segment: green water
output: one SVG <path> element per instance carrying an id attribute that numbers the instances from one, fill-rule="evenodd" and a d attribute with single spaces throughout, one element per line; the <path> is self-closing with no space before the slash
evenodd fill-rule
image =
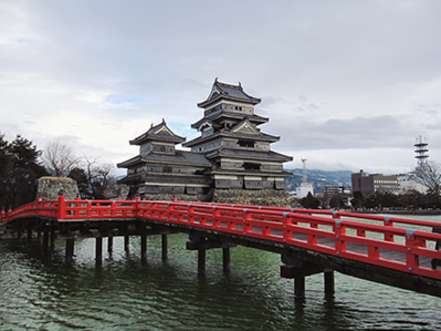
<path id="1" fill-rule="evenodd" d="M 140 243 L 138 239 L 131 240 L 130 254 L 124 252 L 122 238 L 114 238 L 114 251 L 111 257 L 106 254 L 102 269 L 95 268 L 94 258 L 95 242 L 89 239 L 76 242 L 75 261 L 71 267 L 63 264 L 64 242 L 57 241 L 52 265 L 41 263 L 37 242 L 30 246 L 26 241 L 0 241 L 0 330 L 229 330 L 441 330 L 441 299 L 336 274 L 336 293 L 334 301 L 324 299 L 322 275 L 308 277 L 306 284 L 306 303 L 295 304 L 293 298 L 293 281 L 279 278 L 280 255 L 240 247 L 232 249 L 232 263 L 230 276 L 222 275 L 222 255 L 218 249 L 207 252 L 207 274 L 204 280 L 197 276 L 196 253 L 185 250 L 186 235 L 169 235 L 169 260 L 165 263 L 161 262 L 160 251 L 160 238 L 148 238 L 148 265 L 142 265 L 139 258 Z"/>

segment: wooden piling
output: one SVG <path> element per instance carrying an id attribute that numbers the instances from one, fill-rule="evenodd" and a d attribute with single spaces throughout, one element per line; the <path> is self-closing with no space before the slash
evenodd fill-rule
<path id="1" fill-rule="evenodd" d="M 324 284 L 325 296 L 328 297 L 333 297 L 334 295 L 335 289 L 334 272 L 332 271 L 325 271 L 324 274 Z"/>
<path id="2" fill-rule="evenodd" d="M 48 255 L 49 251 L 49 231 L 46 227 L 43 231 L 43 238 L 42 245 L 43 255 L 46 256 Z"/>
<path id="3" fill-rule="evenodd" d="M 50 233 L 50 252 L 53 252 L 55 246 L 55 242 L 56 234 L 53 228 L 51 228 Z"/>
<path id="4" fill-rule="evenodd" d="M 142 234 L 141 237 L 141 259 L 142 263 L 145 263 L 147 260 L 147 255 L 146 257 L 147 249 L 147 236 L 144 234 Z"/>
<path id="5" fill-rule="evenodd" d="M 294 279 L 294 286 L 295 300 L 304 300 L 305 296 L 305 277 L 303 276 L 296 276 Z"/>
<path id="6" fill-rule="evenodd" d="M 113 236 L 109 235 L 107 239 L 107 250 L 109 254 L 112 254 L 113 250 Z"/>
<path id="7" fill-rule="evenodd" d="M 32 240 L 32 228 L 28 228 L 27 231 L 27 238 L 28 240 Z"/>
<path id="8" fill-rule="evenodd" d="M 166 261 L 168 258 L 168 239 L 166 234 L 162 234 L 161 237 L 161 257 L 162 261 Z"/>
<path id="9" fill-rule="evenodd" d="M 124 237 L 124 248 L 127 253 L 129 250 L 129 237 L 130 236 L 126 235 Z"/>
<path id="10" fill-rule="evenodd" d="M 72 238 L 68 239 L 66 239 L 65 258 L 65 260 L 68 264 L 69 263 L 73 261 L 74 251 L 75 240 Z"/>
<path id="11" fill-rule="evenodd" d="M 199 248 L 198 251 L 198 273 L 199 275 L 203 275 L 205 274 L 206 260 L 206 249 L 204 248 Z"/>
<path id="12" fill-rule="evenodd" d="M 102 237 L 97 237 L 96 240 L 96 246 L 95 251 L 96 255 L 96 259 L 95 259 L 97 267 L 102 265 Z"/>
<path id="13" fill-rule="evenodd" d="M 230 271 L 230 248 L 224 248 L 222 249 L 223 255 L 223 272 L 225 273 L 229 273 Z"/>

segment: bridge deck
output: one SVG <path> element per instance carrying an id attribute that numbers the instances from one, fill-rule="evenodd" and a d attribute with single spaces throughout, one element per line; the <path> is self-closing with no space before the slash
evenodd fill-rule
<path id="1" fill-rule="evenodd" d="M 312 261 L 318 257 L 323 260 L 314 263 L 325 264 L 329 262 L 331 267 L 355 276 L 382 282 L 441 296 L 441 269 L 435 267 L 441 258 L 441 252 L 438 248 L 441 241 L 441 234 L 431 232 L 440 226 L 441 222 L 372 215 L 366 215 L 344 212 L 237 205 L 192 202 L 148 201 L 132 200 L 134 201 L 76 200 L 65 201 L 61 196 L 58 201 L 37 201 L 0 215 L 0 223 L 12 227 L 23 219 L 36 218 L 47 220 L 60 224 L 96 223 L 101 224 L 108 222 L 141 222 L 182 228 L 188 231 L 198 231 L 232 238 L 238 243 L 262 248 L 275 247 L 277 251 L 293 250 L 306 256 Z"/>

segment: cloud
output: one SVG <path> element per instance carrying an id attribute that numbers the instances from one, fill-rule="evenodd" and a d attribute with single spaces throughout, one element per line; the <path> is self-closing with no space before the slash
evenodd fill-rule
<path id="1" fill-rule="evenodd" d="M 115 0 L 65 2 L 52 0 L 42 1 L 5 0 L 0 5 L 0 130 L 23 134 L 41 142 L 58 137 L 69 136 L 78 138 L 76 145 L 79 150 L 87 148 L 115 163 L 134 155 L 137 151 L 126 142 L 165 117 L 176 132 L 190 139 L 198 133 L 188 126 L 203 115 L 196 103 L 206 98 L 215 77 L 228 82 L 241 82 L 247 92 L 263 99 L 256 111 L 272 120 L 262 130 L 282 137 L 274 149 L 295 154 L 311 152 L 318 165 L 336 165 L 331 155 L 342 157 L 346 166 L 359 165 L 361 160 L 379 168 L 411 166 L 414 162 L 410 151 L 415 135 L 426 135 L 433 150 L 432 158 L 440 158 L 441 135 L 437 131 L 441 110 L 441 46 L 434 31 L 441 31 L 440 1 L 371 1 L 360 3 L 345 1 L 334 3 L 327 1 L 280 1 L 277 6 L 267 1 L 225 1 L 214 5 L 207 1 L 161 2 L 132 1 L 130 6 Z M 394 155 L 393 161 L 385 155 Z"/>

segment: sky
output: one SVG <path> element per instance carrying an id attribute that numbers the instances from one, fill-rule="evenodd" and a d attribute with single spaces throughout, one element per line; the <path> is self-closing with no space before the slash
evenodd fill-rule
<path id="1" fill-rule="evenodd" d="M 287 166 L 299 167 L 301 158 L 308 159 L 308 168 L 363 170 L 388 173 L 410 171 L 415 165 L 413 145 L 417 136 L 422 135 L 429 143 L 431 160 L 441 162 L 441 0 L 323 1 L 175 1 L 57 0 L 49 1 L 0 0 L 0 132 L 11 138 L 19 133 L 33 140 L 41 150 L 51 141 L 57 140 L 69 145 L 80 155 L 94 156 L 104 163 L 117 163 L 137 155 L 137 146 L 129 146 L 128 141 L 146 131 L 149 127 L 165 118 L 171 129 L 190 140 L 198 135 L 189 125 L 202 117 L 202 110 L 195 105 L 208 96 L 214 79 L 231 83 L 241 82 L 246 92 L 263 100 L 256 108 L 256 113 L 270 118 L 270 122 L 262 126 L 262 131 L 282 137 L 273 150 L 293 156 L 295 161 Z"/>

